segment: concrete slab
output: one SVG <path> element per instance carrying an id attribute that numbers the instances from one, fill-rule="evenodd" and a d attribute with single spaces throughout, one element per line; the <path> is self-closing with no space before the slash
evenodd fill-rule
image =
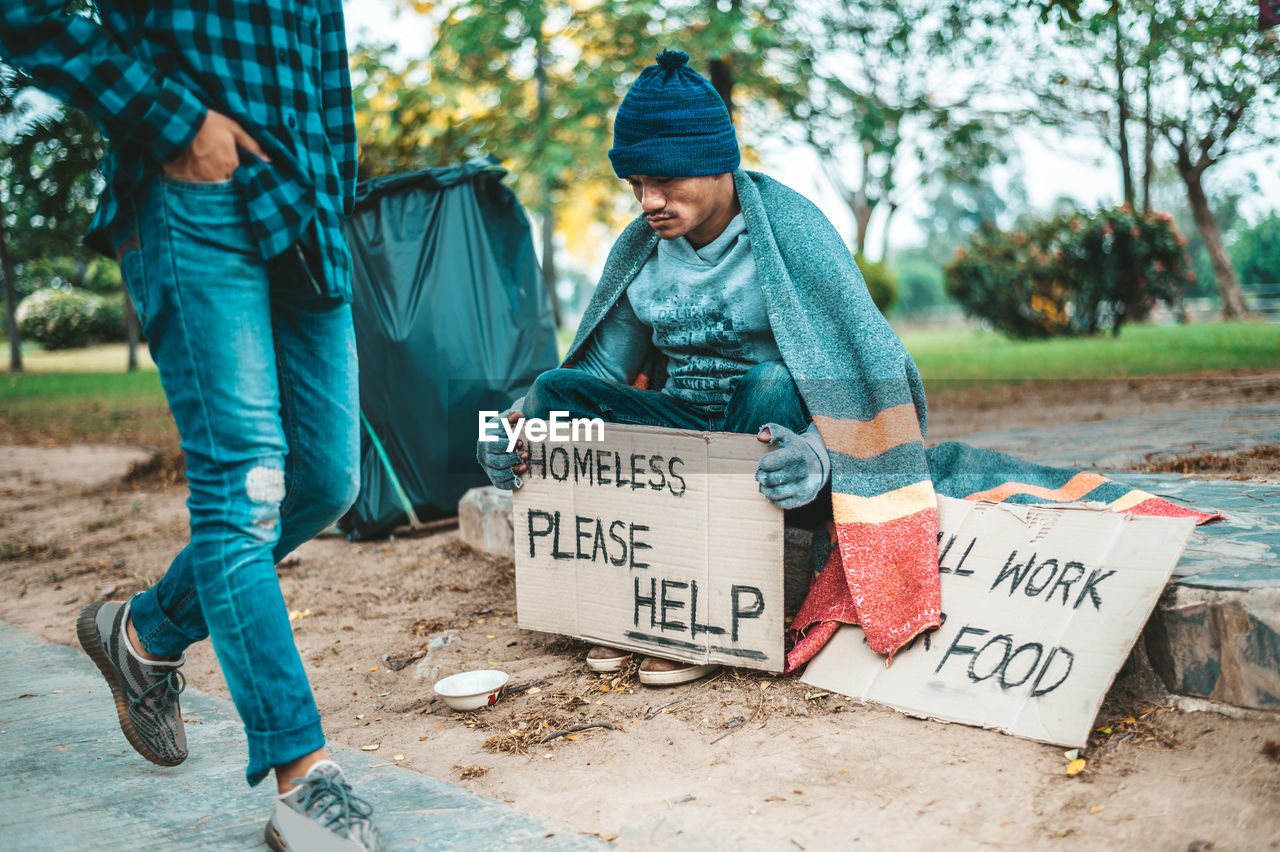
<path id="1" fill-rule="evenodd" d="M 1139 469 L 1147 462 L 1183 455 L 1213 452 L 1230 453 L 1269 443 L 1280 443 L 1280 404 L 1260 405 L 1165 412 L 1138 417 L 1071 424 L 1059 427 L 978 433 L 962 437 L 963 441 L 977 447 L 994 449 L 1039 463 L 1058 466 L 1115 469 Z"/>
<path id="2" fill-rule="evenodd" d="M 88 657 L 70 648 L 50 644 L 0 621 L 0 777 L 5 778 L 6 802 L 0 813 L 0 845 L 13 850 L 153 849 L 190 850 L 265 848 L 261 838 L 275 789 L 270 780 L 251 790 L 244 782 L 245 740 L 232 703 L 188 688 L 182 697 L 192 755 L 180 768 L 158 767 L 137 756 L 119 731 L 107 686 Z M 360 751 L 337 747 L 333 752 L 359 794 L 374 802 L 376 821 L 389 849 L 476 850 L 514 847 L 553 850 L 601 850 L 608 844 L 442 782 L 393 766 L 370 767 L 382 761 Z"/>

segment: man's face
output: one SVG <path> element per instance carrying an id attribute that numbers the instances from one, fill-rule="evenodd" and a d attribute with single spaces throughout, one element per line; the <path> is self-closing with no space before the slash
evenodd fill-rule
<path id="1" fill-rule="evenodd" d="M 696 248 L 717 238 L 739 210 L 736 194 L 731 174 L 694 177 L 669 177 L 634 175 L 626 179 L 641 207 L 648 223 L 663 240 L 671 240 L 685 235 Z"/>

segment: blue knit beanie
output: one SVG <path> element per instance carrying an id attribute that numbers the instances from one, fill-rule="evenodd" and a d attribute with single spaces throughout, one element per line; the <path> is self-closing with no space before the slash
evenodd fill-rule
<path id="1" fill-rule="evenodd" d="M 623 178 L 634 175 L 685 177 L 721 174 L 737 170 L 741 160 L 735 131 L 723 100 L 706 79 L 688 67 L 688 54 L 678 50 L 665 50 L 657 56 L 657 64 L 646 67 L 628 92 L 620 106 L 614 124 L 614 146 L 608 153 L 616 174 Z"/>

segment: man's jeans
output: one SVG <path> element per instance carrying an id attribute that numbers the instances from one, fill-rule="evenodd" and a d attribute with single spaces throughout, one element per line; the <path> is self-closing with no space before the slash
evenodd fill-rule
<path id="1" fill-rule="evenodd" d="M 764 423 L 775 423 L 801 433 L 808 427 L 807 411 L 792 377 L 783 363 L 774 361 L 757 364 L 741 377 L 725 407 L 703 407 L 691 404 L 665 393 L 641 390 L 610 379 L 596 377 L 577 369 L 558 369 L 545 372 L 538 377 L 524 400 L 523 412 L 526 417 L 548 419 L 551 411 L 565 411 L 572 417 L 599 417 L 607 422 L 636 425 L 755 434 Z"/>
<path id="2" fill-rule="evenodd" d="M 249 739 L 248 781 L 257 785 L 272 769 L 323 747 L 325 739 L 275 571 L 276 562 L 339 518 L 358 495 L 358 408 L 355 347 L 350 305 L 317 297 L 303 281 L 267 269 L 250 234 L 245 208 L 234 182 L 200 185 L 160 177 L 138 191 L 119 251 L 123 274 L 140 317 L 186 453 L 191 537 L 157 585 L 131 599 L 131 618 L 146 650 L 172 656 L 209 636 Z"/>

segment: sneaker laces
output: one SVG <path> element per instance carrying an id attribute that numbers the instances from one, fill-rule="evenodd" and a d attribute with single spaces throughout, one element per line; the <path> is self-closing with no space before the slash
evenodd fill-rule
<path id="1" fill-rule="evenodd" d="M 185 678 L 178 669 L 174 668 L 133 699 L 132 705 L 137 708 L 151 701 L 154 705 L 149 709 L 158 714 L 165 713 L 175 704 L 180 694 L 185 688 Z"/>
<path id="2" fill-rule="evenodd" d="M 314 808 L 318 809 L 317 818 L 323 821 L 324 828 L 332 830 L 339 829 L 346 833 L 354 822 L 369 821 L 374 810 L 371 804 L 353 793 L 350 784 L 322 775 L 297 779 L 292 782 L 306 788 L 306 792 L 299 805 L 301 812 L 307 814 Z"/>

